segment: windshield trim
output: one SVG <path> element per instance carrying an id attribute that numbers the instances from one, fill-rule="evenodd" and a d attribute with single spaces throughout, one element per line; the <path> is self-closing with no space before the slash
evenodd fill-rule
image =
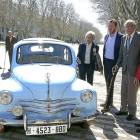
<path id="1" fill-rule="evenodd" d="M 45 63 L 50 64 L 54 64 L 58 65 L 56 64 L 63 65 L 72 65 L 73 63 L 73 59 L 71 49 L 66 45 L 59 44 L 53 43 L 48 43 L 44 42 L 44 44 L 42 41 L 42 44 L 56 45 L 68 48 L 70 52 L 70 56 L 69 56 L 71 59 L 71 63 L 67 64 L 61 63 L 57 63 L 57 61 L 55 62 L 33 62 L 31 59 L 31 63 L 23 63 L 23 64 L 18 62 L 18 52 L 20 47 L 26 45 L 34 45 L 32 44 L 38 45 L 39 43 L 40 42 L 37 42 L 33 43 L 27 43 L 19 45 L 16 52 L 16 63 L 20 65 L 34 64 L 44 64 Z M 37 54 L 39 52 L 34 52 L 34 54 Z M 53 56 L 52 53 L 51 56 Z M 26 51 L 25 52 L 28 54 Z M 30 51 L 31 53 L 31 50 Z"/>

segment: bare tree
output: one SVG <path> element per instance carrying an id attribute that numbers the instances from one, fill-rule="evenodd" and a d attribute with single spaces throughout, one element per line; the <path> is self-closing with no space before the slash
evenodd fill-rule
<path id="1" fill-rule="evenodd" d="M 73 4 L 66 4 L 64 1 L 60 0 L 10 0 L 4 1 L 6 0 L 0 0 L 0 25 L 5 26 L 14 32 L 14 34 L 17 33 L 19 37 L 25 37 L 23 38 L 32 37 L 45 37 L 56 38 L 70 42 L 80 42 L 85 41 L 85 37 L 84 36 L 87 31 L 92 30 L 96 32 L 97 36 L 97 40 L 99 41 L 102 36 L 99 30 L 96 29 L 92 24 L 87 22 L 80 18 L 78 14 L 75 11 Z"/>
<path id="2" fill-rule="evenodd" d="M 93 4 L 93 8 L 97 10 L 95 11 L 99 13 L 99 17 L 98 19 L 101 23 L 105 23 L 107 25 L 108 20 L 114 18 L 112 19 L 116 19 L 118 22 L 118 27 L 119 31 L 123 32 L 124 34 L 123 26 L 124 22 L 128 19 L 131 19 L 136 21 L 138 30 L 140 29 L 140 17 L 139 19 L 140 11 L 140 1 L 138 0 L 105 0 L 107 1 L 99 0 L 88 0 Z"/>

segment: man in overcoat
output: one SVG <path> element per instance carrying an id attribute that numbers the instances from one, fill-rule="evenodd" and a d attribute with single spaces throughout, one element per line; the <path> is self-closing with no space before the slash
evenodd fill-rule
<path id="1" fill-rule="evenodd" d="M 7 35 L 5 43 L 6 45 L 6 51 L 8 51 L 10 64 L 10 67 L 9 72 L 11 69 L 12 56 L 14 44 L 17 43 L 17 39 L 16 38 L 11 31 L 8 31 L 8 37 Z"/>

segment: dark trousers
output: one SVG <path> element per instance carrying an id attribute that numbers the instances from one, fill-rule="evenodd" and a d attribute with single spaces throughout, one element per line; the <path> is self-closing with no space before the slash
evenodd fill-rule
<path id="1" fill-rule="evenodd" d="M 104 74 L 106 83 L 107 91 L 107 93 L 110 85 L 111 79 L 113 75 L 112 71 L 112 67 L 114 67 L 114 61 L 109 59 L 106 59 L 105 57 L 104 66 Z M 113 81 L 112 86 L 110 90 L 110 93 L 108 99 L 107 106 L 110 106 L 110 104 L 113 104 L 113 97 L 114 87 L 114 83 Z M 116 72 L 115 74 L 114 80 L 115 82 Z"/>
<path id="2" fill-rule="evenodd" d="M 9 57 L 10 67 L 11 69 L 12 57 L 12 52 L 7 52 L 9 53 Z"/>
<path id="3" fill-rule="evenodd" d="M 87 82 L 91 84 L 92 86 L 93 84 L 93 77 L 94 71 L 90 71 L 90 64 L 84 64 L 84 71 L 80 71 L 80 79 L 85 80 L 86 82 L 86 75 L 87 73 Z"/>

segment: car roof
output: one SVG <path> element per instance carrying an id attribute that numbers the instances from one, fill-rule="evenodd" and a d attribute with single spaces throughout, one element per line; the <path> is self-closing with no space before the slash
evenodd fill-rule
<path id="1" fill-rule="evenodd" d="M 26 41 L 24 42 L 29 41 L 46 41 L 59 42 L 66 43 L 64 41 L 56 39 L 50 38 L 26 38 L 28 39 L 24 39 L 20 41 Z"/>
<path id="2" fill-rule="evenodd" d="M 65 45 L 70 48 L 74 51 L 73 47 L 69 44 L 61 40 L 59 40 L 51 38 L 26 38 L 28 39 L 24 39 L 17 42 L 17 46 L 22 45 L 20 44 L 32 43 L 45 42 L 57 44 L 61 45 Z"/>

